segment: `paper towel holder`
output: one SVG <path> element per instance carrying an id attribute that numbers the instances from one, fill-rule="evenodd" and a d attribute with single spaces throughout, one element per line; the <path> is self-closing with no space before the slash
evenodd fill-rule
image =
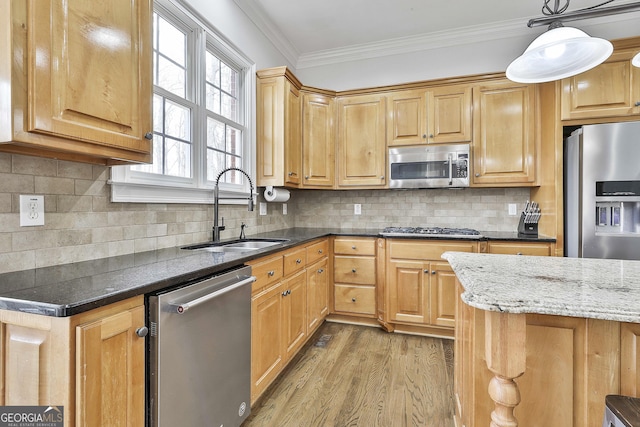
<path id="1" fill-rule="evenodd" d="M 273 186 L 265 186 L 264 197 L 267 202 L 277 202 L 284 203 L 289 200 L 290 196 L 290 192 L 285 188 L 277 189 Z"/>

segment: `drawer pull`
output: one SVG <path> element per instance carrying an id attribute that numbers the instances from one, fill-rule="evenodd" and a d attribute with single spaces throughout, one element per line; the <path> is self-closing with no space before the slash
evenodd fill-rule
<path id="1" fill-rule="evenodd" d="M 352 273 L 356 273 L 356 269 L 352 269 Z"/>
<path id="2" fill-rule="evenodd" d="M 325 271 L 323 269 L 319 269 L 317 272 L 320 274 L 321 274 Z"/>
<path id="3" fill-rule="evenodd" d="M 355 245 L 351 247 L 353 248 L 351 249 L 356 250 L 357 249 Z"/>
<path id="4" fill-rule="evenodd" d="M 296 259 L 296 264 L 299 264 L 303 261 L 301 259 Z"/>
<path id="5" fill-rule="evenodd" d="M 429 271 L 428 269 L 424 269 L 423 271 L 426 275 L 427 273 L 428 275 Z"/>
<path id="6" fill-rule="evenodd" d="M 434 271 L 431 272 L 432 275 L 435 275 L 436 273 L 435 269 Z"/>
<path id="7" fill-rule="evenodd" d="M 286 290 L 282 292 L 282 296 L 287 296 L 291 294 L 291 290 Z"/>
<path id="8" fill-rule="evenodd" d="M 522 252 L 517 252 L 516 255 L 523 255 Z"/>
<path id="9" fill-rule="evenodd" d="M 356 298 L 354 296 L 351 300 L 353 300 L 351 301 L 355 303 L 356 302 Z"/>
<path id="10" fill-rule="evenodd" d="M 268 276 L 271 277 L 273 277 L 275 275 L 275 271 L 272 270 L 268 272 Z"/>
<path id="11" fill-rule="evenodd" d="M 319 252 L 317 253 L 322 254 L 323 252 L 323 250 L 321 249 L 317 251 Z"/>

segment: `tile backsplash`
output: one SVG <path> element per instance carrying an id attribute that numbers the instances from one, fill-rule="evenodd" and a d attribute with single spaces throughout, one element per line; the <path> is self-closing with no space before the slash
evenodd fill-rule
<path id="1" fill-rule="evenodd" d="M 109 167 L 0 153 L 0 273 L 42 267 L 184 245 L 210 240 L 213 217 L 213 206 L 201 204 L 170 204 L 114 203 L 110 202 Z M 226 230 L 222 232 L 222 239 L 239 235 L 241 222 L 248 224 L 247 235 L 296 226 L 303 227 L 382 228 L 389 225 L 469 227 L 489 231 L 512 231 L 517 228 L 518 217 L 507 216 L 507 203 L 516 203 L 520 210 L 529 196 L 529 189 L 506 189 L 422 190 L 368 190 L 336 191 L 294 190 L 288 204 L 288 215 L 282 215 L 282 203 L 268 203 L 267 216 L 260 216 L 258 207 L 252 212 L 247 211 L 245 205 L 225 205 L 220 207 L 220 216 L 225 218 Z M 44 195 L 45 226 L 19 227 L 19 198 L 21 194 Z M 353 203 L 362 204 L 362 215 L 356 216 L 353 212 Z"/>

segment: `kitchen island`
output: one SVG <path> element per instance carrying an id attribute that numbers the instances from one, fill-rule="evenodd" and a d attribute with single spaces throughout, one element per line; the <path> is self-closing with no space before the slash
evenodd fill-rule
<path id="1" fill-rule="evenodd" d="M 488 425 L 491 420 L 495 426 L 579 426 L 598 427 L 602 425 L 606 394 L 638 396 L 640 384 L 637 353 L 640 347 L 640 261 L 630 261 L 480 254 L 447 252 L 442 257 L 449 261 L 457 277 L 459 298 L 456 309 L 455 389 L 456 407 L 456 422 L 458 426 Z"/>

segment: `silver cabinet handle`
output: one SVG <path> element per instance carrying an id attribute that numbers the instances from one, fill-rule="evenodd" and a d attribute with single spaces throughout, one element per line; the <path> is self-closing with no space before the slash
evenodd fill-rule
<path id="1" fill-rule="evenodd" d="M 323 250 L 321 249 L 317 251 L 319 252 L 317 253 L 322 254 L 323 252 Z"/>
<path id="2" fill-rule="evenodd" d="M 356 302 L 356 298 L 354 298 L 356 297 L 352 298 L 352 302 Z"/>
<path id="3" fill-rule="evenodd" d="M 145 337 L 148 333 L 148 328 L 145 326 L 143 326 L 137 329 L 136 330 L 136 335 L 139 337 Z"/>
<path id="4" fill-rule="evenodd" d="M 351 249 L 356 250 L 357 249 L 355 245 L 351 247 L 353 248 Z"/>
<path id="5" fill-rule="evenodd" d="M 431 271 L 432 276 L 433 275 L 437 274 L 436 273 L 435 269 L 434 271 Z"/>
<path id="6" fill-rule="evenodd" d="M 430 138 L 434 138 L 434 134 L 430 134 L 429 137 Z"/>
<path id="7" fill-rule="evenodd" d="M 635 106 L 640 106 L 640 101 L 636 101 L 635 104 Z"/>
<path id="8" fill-rule="evenodd" d="M 382 174 L 380 177 L 381 180 L 384 180 L 385 178 L 384 174 L 383 176 Z"/>
<path id="9" fill-rule="evenodd" d="M 424 269 L 423 272 L 427 274 L 429 273 L 429 270 L 428 269 Z"/>
<path id="10" fill-rule="evenodd" d="M 268 272 L 268 276 L 271 277 L 273 277 L 275 275 L 275 271 L 272 270 Z"/>
<path id="11" fill-rule="evenodd" d="M 352 269 L 352 273 L 356 273 L 356 269 Z"/>
<path id="12" fill-rule="evenodd" d="M 179 314 L 183 314 L 191 308 L 201 304 L 219 296 L 229 292 L 239 287 L 243 286 L 256 280 L 256 276 L 251 276 L 247 278 L 236 283 L 232 285 L 185 303 L 169 303 L 169 307 L 170 306 L 175 309 L 175 312 Z"/>
<path id="13" fill-rule="evenodd" d="M 480 177 L 480 173 L 476 173 L 475 176 L 476 177 Z"/>
<path id="14" fill-rule="evenodd" d="M 308 180 L 309 178 L 309 176 L 305 176 L 305 179 Z"/>
<path id="15" fill-rule="evenodd" d="M 324 271 L 324 269 L 319 269 L 317 272 L 320 274 L 322 274 Z"/>
<path id="16" fill-rule="evenodd" d="M 424 134 L 421 136 L 425 139 L 428 137 L 426 136 L 428 135 Z"/>
<path id="17" fill-rule="evenodd" d="M 296 259 L 296 264 L 299 264 L 303 261 L 301 259 Z"/>
<path id="18" fill-rule="evenodd" d="M 522 252 L 517 252 L 516 255 L 523 255 Z"/>
<path id="19" fill-rule="evenodd" d="M 153 138 L 153 133 L 151 132 L 147 132 L 144 136 L 144 138 L 148 140 L 152 140 Z"/>

